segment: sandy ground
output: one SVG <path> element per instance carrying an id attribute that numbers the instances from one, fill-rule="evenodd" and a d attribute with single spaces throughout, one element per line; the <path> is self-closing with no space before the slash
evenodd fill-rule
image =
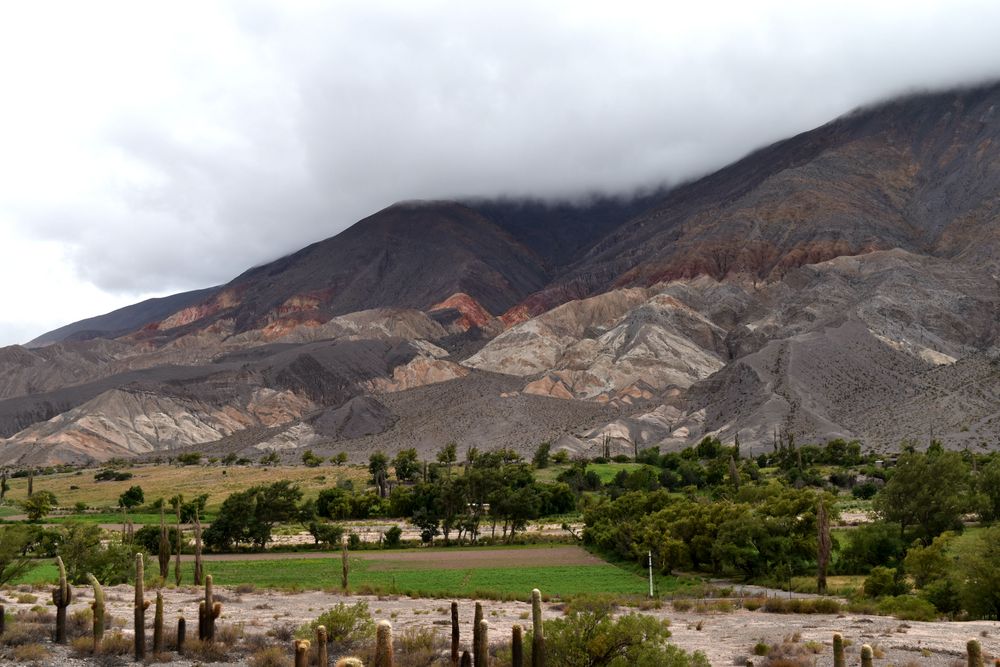
<path id="1" fill-rule="evenodd" d="M 730 613 L 675 612 L 668 604 L 664 609 L 645 612 L 671 621 L 674 642 L 685 650 L 705 652 L 714 666 L 743 664 L 757 642 L 776 643 L 796 635 L 799 643 L 813 641 L 821 645 L 816 664 L 827 664 L 832 658 L 830 645 L 833 632 L 840 632 L 854 644 L 849 647 L 849 663 L 857 662 L 860 644 L 869 643 L 885 652 L 875 665 L 902 665 L 950 666 L 963 656 L 966 640 L 979 637 L 985 652 L 1000 657 L 1000 626 L 997 622 L 937 623 L 903 622 L 887 617 L 846 615 L 779 615 L 741 610 Z M 433 627 L 446 636 L 450 631 L 450 601 L 393 596 L 351 596 L 315 591 L 296 593 L 261 591 L 239 594 L 234 590 L 219 586 L 217 597 L 223 601 L 222 624 L 242 625 L 245 633 L 264 633 L 278 625 L 296 626 L 311 620 L 338 602 L 367 601 L 375 619 L 389 619 L 400 633 L 411 627 Z M 527 603 L 484 601 L 485 616 L 496 640 L 509 638 L 513 624 L 530 625 L 530 607 Z M 201 590 L 193 587 L 164 590 L 166 619 L 171 627 L 182 613 L 193 629 Z M 133 590 L 125 585 L 106 588 L 108 610 L 127 634 L 131 628 Z M 48 601 L 48 588 L 34 590 L 39 602 L 17 602 L 18 591 L 29 592 L 27 587 L 3 590 L 0 600 L 11 613 Z M 460 599 L 459 606 L 463 643 L 471 637 L 474 602 Z M 92 599 L 90 588 L 77 587 L 71 611 L 89 604 Z M 562 614 L 559 605 L 547 604 L 543 613 L 548 619 Z M 67 652 L 61 650 L 50 664 L 69 665 L 78 662 L 66 659 Z M 179 660 L 176 665 L 191 665 Z"/>

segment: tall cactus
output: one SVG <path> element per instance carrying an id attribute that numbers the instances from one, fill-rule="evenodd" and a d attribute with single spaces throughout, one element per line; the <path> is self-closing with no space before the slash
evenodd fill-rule
<path id="1" fill-rule="evenodd" d="M 873 667 L 873 651 L 871 645 L 866 644 L 861 647 L 861 663 L 862 667 Z"/>
<path id="2" fill-rule="evenodd" d="M 473 627 L 473 633 L 472 650 L 474 663 L 477 667 L 481 664 L 479 655 L 480 645 L 481 622 L 484 617 L 482 604 L 478 600 L 475 604 Z"/>
<path id="3" fill-rule="evenodd" d="M 833 640 L 834 667 L 846 667 L 843 636 L 839 633 L 833 633 Z"/>
<path id="4" fill-rule="evenodd" d="M 183 616 L 179 616 L 177 623 L 176 650 L 179 655 L 184 655 L 184 647 L 186 639 L 186 620 Z"/>
<path id="5" fill-rule="evenodd" d="M 161 498 L 160 505 L 160 537 L 158 549 L 158 553 L 159 575 L 162 582 L 165 582 L 169 575 L 170 555 L 171 557 L 169 535 L 165 520 L 165 513 L 163 500 Z"/>
<path id="6" fill-rule="evenodd" d="M 198 510 L 195 507 L 194 522 L 195 549 L 194 552 L 195 559 L 194 568 L 194 585 L 198 586 L 202 584 L 203 571 L 202 566 L 202 533 L 200 519 Z"/>
<path id="7" fill-rule="evenodd" d="M 349 580 L 349 563 L 347 543 L 346 539 L 342 539 L 341 557 L 342 565 L 342 590 L 346 592 L 348 590 Z"/>
<path id="8" fill-rule="evenodd" d="M 213 584 L 213 579 L 212 575 L 205 575 L 205 594 L 204 599 L 199 606 L 199 639 L 211 642 L 214 641 L 215 631 L 215 622 L 221 614 L 222 604 L 214 601 Z"/>
<path id="9" fill-rule="evenodd" d="M 295 667 L 308 667 L 309 661 L 309 652 L 310 644 L 309 640 L 300 640 L 302 639 L 294 641 L 294 653 L 295 651 L 294 663 Z"/>
<path id="10" fill-rule="evenodd" d="M 101 644 L 104 632 L 105 610 L 105 602 L 103 590 L 99 582 L 93 574 L 87 573 L 87 578 L 94 590 L 94 600 L 91 604 L 93 617 L 92 621 L 93 625 L 93 652 L 97 653 L 100 649 Z"/>
<path id="11" fill-rule="evenodd" d="M 514 624 L 512 630 L 512 642 L 511 647 L 512 663 L 512 667 L 523 667 L 523 630 L 520 624 Z"/>
<path id="12" fill-rule="evenodd" d="M 383 620 L 378 622 L 377 626 L 376 643 L 376 650 L 374 667 L 393 667 L 394 663 L 393 647 L 392 628 L 389 621 Z"/>
<path id="13" fill-rule="evenodd" d="M 532 649 L 532 667 L 545 667 L 546 660 L 545 655 L 544 630 L 543 628 L 541 606 L 541 592 L 538 588 L 532 590 L 532 616 L 533 626 Z"/>
<path id="14" fill-rule="evenodd" d="M 458 606 L 458 602 L 451 601 L 451 627 L 452 631 L 451 638 L 451 663 L 453 667 L 458 667 L 460 658 L 459 650 L 460 638 L 460 632 Z"/>
<path id="15" fill-rule="evenodd" d="M 5 631 L 5 621 L 6 623 L 5 614 L 5 609 L 3 604 L 0 604 L 0 637 L 1 639 Z"/>
<path id="16" fill-rule="evenodd" d="M 140 662 L 144 660 L 146 653 L 145 620 L 145 611 L 151 602 L 144 599 L 144 565 L 142 553 L 136 553 L 135 558 L 135 584 L 134 617 L 135 630 L 134 635 L 134 652 L 136 661 Z"/>
<path id="17" fill-rule="evenodd" d="M 163 652 L 163 597 L 161 592 L 157 591 L 155 602 L 153 642 L 153 654 L 157 655 Z"/>
<path id="18" fill-rule="evenodd" d="M 488 667 L 489 661 L 489 650 L 488 623 L 485 619 L 479 621 L 479 633 L 478 644 L 475 648 L 475 667 Z"/>
<path id="19" fill-rule="evenodd" d="M 181 564 L 182 540 L 181 517 L 181 497 L 178 495 L 176 504 L 177 536 L 174 575 L 175 573 L 175 585 L 180 586 L 182 579 Z"/>
<path id="20" fill-rule="evenodd" d="M 52 597 L 53 602 L 57 609 L 56 616 L 56 635 L 55 640 L 57 644 L 65 644 L 67 641 L 66 628 L 66 611 L 72 600 L 72 590 L 67 581 L 66 572 L 64 564 L 61 557 L 57 556 L 56 561 L 59 572 L 59 579 L 57 587 L 53 589 Z"/>
<path id="21" fill-rule="evenodd" d="M 321 625 L 316 628 L 317 660 L 319 667 L 327 667 L 329 661 L 328 654 L 328 636 L 326 627 Z"/>
<path id="22" fill-rule="evenodd" d="M 473 667 L 473 664 L 471 656 L 468 651 L 464 651 L 461 657 L 460 667 Z"/>
<path id="23" fill-rule="evenodd" d="M 968 667 L 983 667 L 984 663 L 983 661 L 980 642 L 978 640 L 972 639 L 967 642 L 967 663 Z"/>

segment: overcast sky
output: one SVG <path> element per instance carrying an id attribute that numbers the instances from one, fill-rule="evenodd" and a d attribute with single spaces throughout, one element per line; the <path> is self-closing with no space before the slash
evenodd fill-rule
<path id="1" fill-rule="evenodd" d="M 245 269 L 331 235 L 396 200 L 481 195 L 575 197 L 589 191 L 617 192 L 689 178 L 723 165 L 766 143 L 816 126 L 855 107 L 912 90 L 947 87 L 1000 77 L 1000 2 L 744 2 L 723 3 L 547 2 L 263 2 L 47 2 L 0 3 L 0 345 L 25 341 L 51 328 L 153 296 L 225 282 Z"/>

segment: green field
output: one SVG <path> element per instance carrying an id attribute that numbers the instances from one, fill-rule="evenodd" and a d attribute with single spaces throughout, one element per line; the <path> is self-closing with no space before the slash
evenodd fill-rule
<path id="1" fill-rule="evenodd" d="M 466 597 L 525 598 L 532 588 L 538 587 L 548 595 L 561 597 L 588 594 L 640 596 L 648 591 L 648 583 L 643 576 L 609 563 L 597 562 L 590 564 L 542 564 L 531 566 L 503 566 L 503 550 L 495 550 L 499 555 L 493 562 L 469 567 L 439 567 L 435 561 L 413 562 L 405 559 L 413 550 L 398 552 L 376 552 L 381 555 L 400 553 L 400 560 L 376 560 L 358 552 L 352 553 L 350 559 L 350 585 L 353 590 L 406 594 L 423 597 Z M 331 589 L 340 587 L 341 561 L 339 557 L 306 559 L 294 558 L 278 560 L 222 560 L 204 562 L 205 571 L 212 574 L 216 583 L 225 587 L 251 583 L 262 588 L 300 589 Z M 35 567 L 19 583 L 49 583 L 57 577 L 56 568 L 49 561 Z M 451 548 L 438 550 L 442 558 L 453 562 L 465 553 L 484 550 Z M 184 563 L 184 581 L 191 581 L 191 563 Z M 662 587 L 673 588 L 666 578 L 660 578 Z M 536 561 L 544 563 L 547 554 L 539 553 Z M 543 552 L 545 547 L 530 550 Z"/>
<path id="2" fill-rule="evenodd" d="M 601 480 L 602 484 L 606 484 L 612 481 L 617 474 L 621 471 L 631 472 L 646 465 L 641 463 L 611 463 L 599 464 L 591 463 L 587 465 L 587 471 L 593 471 L 597 473 Z M 556 481 L 559 474 L 571 466 L 567 465 L 550 465 L 550 467 L 535 471 L 535 475 L 538 480 L 548 482 Z"/>

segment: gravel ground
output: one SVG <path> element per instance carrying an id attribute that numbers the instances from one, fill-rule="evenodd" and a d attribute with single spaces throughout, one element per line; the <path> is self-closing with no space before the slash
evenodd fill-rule
<path id="1" fill-rule="evenodd" d="M 1000 625 L 996 622 L 903 622 L 892 618 L 857 615 L 780 615 L 742 610 L 726 613 L 677 612 L 668 607 L 645 612 L 671 621 L 674 642 L 687 651 L 703 650 L 713 665 L 745 664 L 757 642 L 780 643 L 787 638 L 803 648 L 807 642 L 820 651 L 816 656 L 816 664 L 827 664 L 832 658 L 830 645 L 833 632 L 840 632 L 853 643 L 848 650 L 848 661 L 857 663 L 860 644 L 869 643 L 884 652 L 875 665 L 951 666 L 963 657 L 966 640 L 979 637 L 986 654 L 1000 656 Z M 241 594 L 221 586 L 216 596 L 223 601 L 222 625 L 242 625 L 245 635 L 262 634 L 278 626 L 298 627 L 338 602 L 367 601 L 375 618 L 391 620 L 398 634 L 413 626 L 439 628 L 444 637 L 449 631 L 449 601 L 391 596 L 346 596 L 318 591 L 292 593 L 264 590 Z M 530 607 L 527 603 L 484 601 L 484 609 L 494 639 L 507 638 L 514 623 L 530 624 Z M 201 589 L 186 587 L 164 590 L 165 616 L 172 628 L 181 612 L 187 617 L 192 631 Z M 129 586 L 106 587 L 107 608 L 126 634 L 130 633 L 133 592 Z M 39 602 L 17 602 L 18 590 L 7 589 L 0 596 L 10 613 L 48 601 L 48 590 L 35 590 Z M 37 664 L 54 665 L 95 664 L 74 658 L 67 649 L 53 648 L 52 658 Z M 470 639 L 474 604 L 468 600 L 459 602 L 462 638 Z M 92 595 L 88 588 L 78 587 L 70 611 L 89 605 Z M 544 611 L 545 617 L 557 617 L 561 613 L 559 605 L 548 604 Z M 189 666 L 195 662 L 179 660 L 168 664 Z M 245 658 L 231 664 L 247 664 Z M 0 662 L 11 659 L 9 652 Z"/>

